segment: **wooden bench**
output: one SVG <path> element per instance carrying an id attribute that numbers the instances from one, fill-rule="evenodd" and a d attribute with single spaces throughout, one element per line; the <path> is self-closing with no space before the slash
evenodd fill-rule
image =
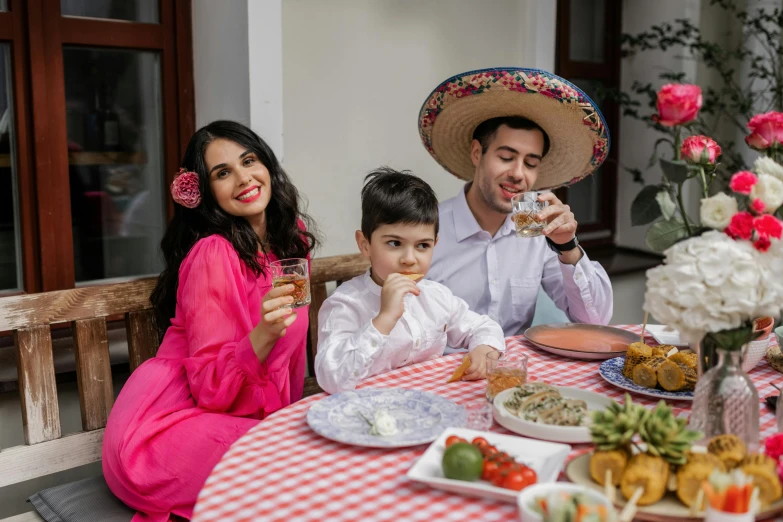
<path id="1" fill-rule="evenodd" d="M 25 445 L 0 449 L 0 488 L 72 468 L 99 461 L 104 428 L 114 401 L 114 396 L 108 346 L 106 318 L 125 317 L 131 372 L 155 354 L 159 343 L 149 297 L 157 279 L 151 278 L 130 282 L 60 291 L 0 298 L 0 331 L 13 331 L 16 354 Z M 70 323 L 72 327 L 80 408 L 83 431 L 62 438 L 53 360 L 50 324 Z M 360 254 L 313 259 L 311 266 L 311 291 L 312 301 L 310 306 L 307 356 L 310 375 L 314 376 L 314 361 L 317 344 L 317 314 L 327 295 L 326 283 L 344 281 L 364 272 L 370 264 Z M 43 520 L 32 512 L 5 519 L 1 522 L 18 522 Z M 314 377 L 307 377 L 305 385 L 305 396 L 320 392 Z"/>

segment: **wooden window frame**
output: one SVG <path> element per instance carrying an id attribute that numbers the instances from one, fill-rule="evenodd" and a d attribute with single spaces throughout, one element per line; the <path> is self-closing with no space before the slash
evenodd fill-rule
<path id="1" fill-rule="evenodd" d="M 570 60 L 570 0 L 558 0 L 557 8 L 556 55 L 555 73 L 567 79 L 574 78 L 600 81 L 609 88 L 620 88 L 620 44 L 622 15 L 621 14 L 622 0 L 605 0 L 604 39 L 605 61 L 601 63 L 583 62 Z M 605 231 L 610 231 L 609 237 L 590 239 L 581 242 L 586 246 L 614 245 L 616 230 L 616 213 L 618 170 L 618 153 L 619 109 L 616 103 L 606 100 L 603 104 L 602 112 L 610 130 L 611 144 L 609 154 L 602 166 L 601 203 L 598 222 L 579 225 L 578 234 L 587 234 Z M 566 204 L 568 200 L 568 190 L 564 188 L 555 192 Z"/>
<path id="2" fill-rule="evenodd" d="M 75 288 L 75 267 L 69 181 L 63 52 L 64 46 L 73 46 L 156 51 L 160 54 L 161 73 L 162 125 L 165 183 L 172 181 L 189 139 L 195 129 L 195 104 L 193 80 L 192 17 L 191 0 L 160 0 L 159 24 L 60 16 L 60 0 L 10 0 L 8 12 L 0 13 L 0 43 L 11 43 L 14 120 L 16 136 L 16 168 L 22 248 L 22 292 L 0 292 L 4 295 Z M 173 206 L 169 200 L 165 207 L 168 220 L 173 214 Z"/>

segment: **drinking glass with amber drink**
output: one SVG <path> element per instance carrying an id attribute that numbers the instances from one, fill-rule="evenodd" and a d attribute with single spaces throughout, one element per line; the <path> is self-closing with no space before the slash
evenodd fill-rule
<path id="1" fill-rule="evenodd" d="M 309 305 L 311 301 L 308 261 L 305 259 L 291 258 L 271 262 L 270 267 L 273 287 L 275 288 L 289 284 L 294 285 L 294 291 L 292 295 L 294 301 L 289 307 L 296 308 Z"/>
<path id="2" fill-rule="evenodd" d="M 512 219 L 515 223 L 516 233 L 518 237 L 534 237 L 542 235 L 547 221 L 539 221 L 535 216 L 548 205 L 548 201 L 538 201 L 539 192 L 525 192 L 515 195 L 512 199 Z"/>
<path id="3" fill-rule="evenodd" d="M 489 402 L 493 402 L 496 395 L 507 389 L 522 385 L 526 383 L 527 373 L 527 357 L 523 354 L 514 354 L 513 358 L 504 353 L 494 351 L 487 354 L 487 382 L 486 397 Z"/>

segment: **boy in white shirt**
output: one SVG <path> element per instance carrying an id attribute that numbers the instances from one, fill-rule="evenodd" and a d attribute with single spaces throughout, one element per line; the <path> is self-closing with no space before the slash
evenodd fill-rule
<path id="1" fill-rule="evenodd" d="M 438 231 L 438 200 L 431 187 L 417 176 L 383 167 L 368 175 L 362 191 L 362 228 L 356 232 L 356 240 L 362 254 L 370 259 L 371 267 L 366 273 L 343 284 L 324 302 L 319 314 L 318 349 L 315 364 L 317 382 L 329 394 L 353 389 L 365 378 L 442 355 L 447 346 L 467 348 L 472 362 L 462 379 L 469 380 L 484 378 L 487 353 L 506 350 L 501 327 L 487 316 L 470 311 L 465 301 L 453 295 L 448 288 L 436 282 L 422 279 L 429 268 Z"/>

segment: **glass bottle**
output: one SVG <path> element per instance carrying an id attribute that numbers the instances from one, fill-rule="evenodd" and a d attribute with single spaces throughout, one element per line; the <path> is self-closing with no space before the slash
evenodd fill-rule
<path id="1" fill-rule="evenodd" d="M 727 350 L 718 348 L 716 351 L 718 359 L 717 365 L 703 374 L 697 382 L 690 422 L 691 429 L 702 431 L 707 441 L 713 437 L 724 434 L 733 434 L 740 438 L 747 446 L 749 451 L 756 451 L 759 443 L 759 401 L 757 391 L 750 378 L 741 368 L 741 350 Z"/>

